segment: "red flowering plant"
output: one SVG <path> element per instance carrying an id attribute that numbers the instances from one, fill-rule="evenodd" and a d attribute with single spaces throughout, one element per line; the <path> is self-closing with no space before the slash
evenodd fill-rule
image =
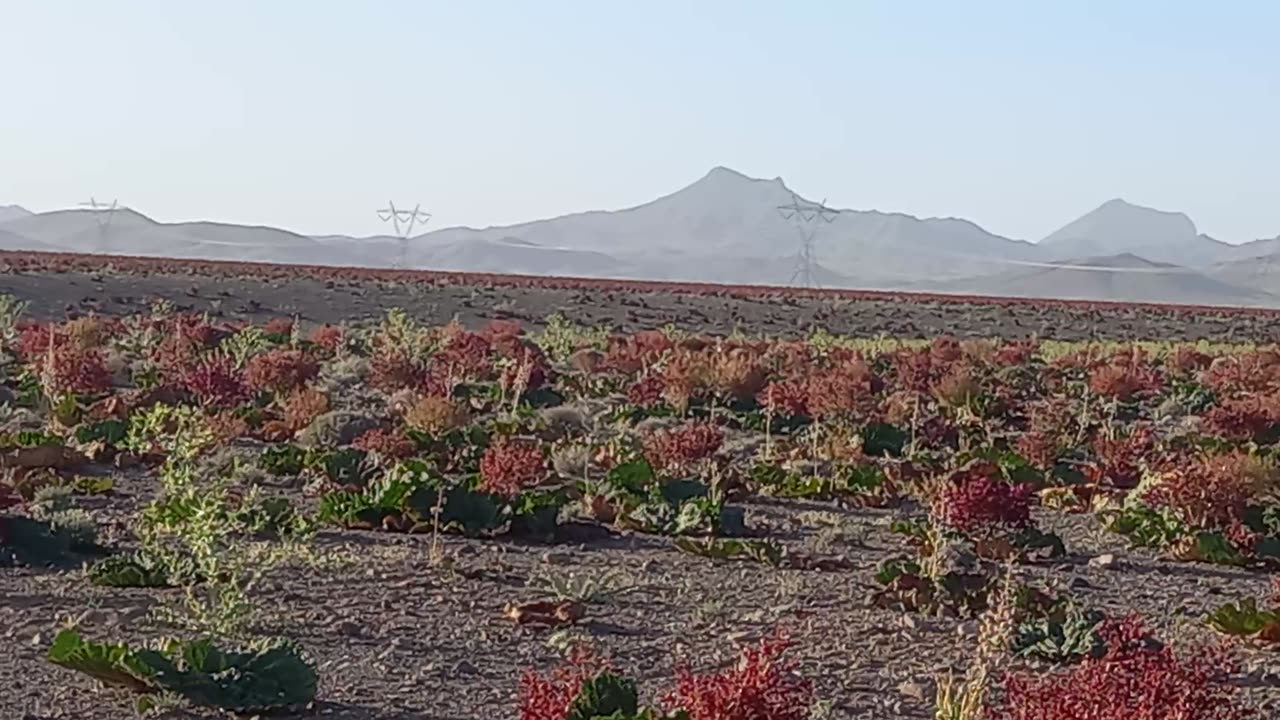
<path id="1" fill-rule="evenodd" d="M 1201 720 L 1244 720 L 1258 716 L 1243 703 L 1239 689 L 1228 680 L 1235 660 L 1223 646 L 1209 646 L 1182 653 L 1152 640 L 1139 618 L 1132 617 L 1104 621 L 1097 630 L 1107 650 L 1100 658 L 1088 657 L 1067 671 L 1039 674 L 1028 671 L 1014 672 L 1005 676 L 999 694 L 986 710 L 990 720 Z"/>
<path id="2" fill-rule="evenodd" d="M 658 473 L 678 474 L 696 471 L 700 463 L 712 457 L 723 446 L 724 434 L 720 427 L 712 423 L 694 420 L 672 428 L 655 431 L 643 440 L 645 458 Z"/>
<path id="3" fill-rule="evenodd" d="M 1093 368 L 1089 375 L 1089 388 L 1092 393 L 1117 403 L 1128 403 L 1157 394 L 1164 386 L 1165 382 L 1159 367 L 1153 364 L 1149 354 L 1136 346 L 1131 349 L 1118 352 L 1105 362 Z"/>
<path id="4" fill-rule="evenodd" d="M 221 353 L 214 353 L 200 358 L 181 368 L 175 380 L 177 386 L 188 393 L 203 406 L 226 408 L 234 407 L 248 400 L 251 393 L 244 380 L 243 374 L 231 356 Z"/>
<path id="5" fill-rule="evenodd" d="M 1280 479 L 1273 461 L 1242 451 L 1224 453 L 1192 455 L 1188 452 L 1163 458 L 1132 494 L 1124 507 L 1108 514 L 1108 528 L 1128 537 L 1135 545 L 1163 549 L 1175 559 L 1237 565 L 1255 563 L 1280 564 L 1280 505 L 1276 504 L 1275 488 L 1280 487 Z"/>
<path id="6" fill-rule="evenodd" d="M 1060 538 L 1037 528 L 1032 518 L 1032 503 L 1035 496 L 1035 485 L 1012 476 L 996 462 L 976 458 L 945 476 L 936 487 L 930 499 L 930 522 L 942 535 L 971 541 L 978 555 L 995 559 L 1060 556 L 1066 552 Z"/>
<path id="7" fill-rule="evenodd" d="M 112 374 L 107 367 L 102 350 L 79 341 L 62 326 L 48 324 L 28 326 L 20 336 L 17 351 L 26 363 L 25 373 L 31 389 L 42 394 L 44 399 L 64 422 L 74 422 L 84 401 L 108 392 L 113 384 Z"/>
<path id="8" fill-rule="evenodd" d="M 588 720 L 596 718 L 618 720 L 693 720 L 688 713 L 680 711 L 668 714 L 640 706 L 636 682 L 618 672 L 611 663 L 597 655 L 586 646 L 578 645 L 571 650 L 566 662 L 545 676 L 528 669 L 522 674 L 518 692 L 518 720 Z"/>
<path id="9" fill-rule="evenodd" d="M 266 392 L 278 395 L 283 395 L 301 388 L 317 376 L 319 371 L 319 364 L 302 350 L 275 348 L 254 356 L 247 361 L 243 373 L 246 386 L 253 392 Z"/>
<path id="10" fill-rule="evenodd" d="M 781 632 L 760 640 L 756 645 L 743 648 L 736 666 L 715 672 L 699 674 L 682 667 L 678 672 L 675 689 L 664 696 L 663 703 L 668 712 L 684 711 L 691 720 L 805 720 L 811 716 L 814 696 L 812 683 L 798 674 L 794 663 L 784 661 L 783 656 L 790 645 L 788 638 Z"/>
<path id="11" fill-rule="evenodd" d="M 413 457 L 417 451 L 416 443 L 400 428 L 373 428 L 363 433 L 353 441 L 352 446 L 367 453 L 371 454 L 389 463 L 393 463 Z"/>
<path id="12" fill-rule="evenodd" d="M 494 440 L 484 452 L 480 461 L 480 482 L 477 489 L 507 499 L 511 499 L 542 484 L 549 476 L 549 465 L 543 449 L 534 441 L 502 436 Z"/>
<path id="13" fill-rule="evenodd" d="M 608 339 L 602 366 L 605 370 L 627 376 L 633 376 L 654 365 L 675 348 L 675 343 L 664 333 L 654 330 L 645 330 L 626 336 L 613 336 Z"/>

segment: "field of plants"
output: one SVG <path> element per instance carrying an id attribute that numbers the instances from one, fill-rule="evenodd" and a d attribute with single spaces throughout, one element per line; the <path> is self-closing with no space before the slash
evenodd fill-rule
<path id="1" fill-rule="evenodd" d="M 518 718 L 522 720 L 819 720 L 825 718 L 935 718 L 939 720 L 1235 720 L 1280 716 L 1280 353 L 1267 345 L 926 337 L 860 338 L 834 332 L 709 334 L 671 326 L 618 333 L 562 315 L 430 325 L 394 309 L 357 323 L 227 317 L 164 300 L 123 313 L 56 319 L 0 295 L 0 709 L 31 720 L 132 717 Z"/>

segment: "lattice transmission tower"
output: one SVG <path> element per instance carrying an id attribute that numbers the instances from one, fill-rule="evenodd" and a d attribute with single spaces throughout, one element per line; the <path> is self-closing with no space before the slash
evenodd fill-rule
<path id="1" fill-rule="evenodd" d="M 107 252 L 110 248 L 108 236 L 112 220 L 118 207 L 118 201 L 114 199 L 110 204 L 100 203 L 92 196 L 89 201 L 80 203 L 81 207 L 87 208 L 93 215 L 98 227 L 98 252 Z"/>
<path id="2" fill-rule="evenodd" d="M 408 240 L 412 233 L 414 226 L 419 223 L 424 224 L 431 219 L 431 214 L 420 209 L 420 204 L 415 206 L 413 210 L 400 210 L 396 208 L 393 202 L 389 202 L 388 207 L 378 211 L 378 216 L 385 222 L 391 222 L 399 242 L 399 254 L 396 267 L 402 269 L 406 268 Z"/>
<path id="3" fill-rule="evenodd" d="M 825 198 L 820 204 L 803 200 L 793 193 L 792 202 L 777 208 L 782 218 L 795 222 L 801 241 L 795 269 L 789 282 L 790 286 L 798 284 L 804 287 L 819 287 L 816 275 L 817 261 L 814 247 L 817 231 L 824 224 L 831 224 L 841 211 L 827 207 Z"/>

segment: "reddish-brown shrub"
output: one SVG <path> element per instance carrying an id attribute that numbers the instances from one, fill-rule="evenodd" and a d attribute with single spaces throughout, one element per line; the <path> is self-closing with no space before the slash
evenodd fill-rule
<path id="1" fill-rule="evenodd" d="M 215 444 L 223 445 L 249 434 L 250 428 L 248 423 L 244 418 L 229 410 L 224 410 L 207 415 L 206 425 L 212 436 Z"/>
<path id="2" fill-rule="evenodd" d="M 217 407 L 232 407 L 248 399 L 250 393 L 243 380 L 242 374 L 235 364 L 234 359 L 224 354 L 216 353 L 200 359 L 181 369 L 176 383 L 203 405 Z"/>
<path id="3" fill-rule="evenodd" d="M 806 404 L 810 414 L 817 419 L 829 419 L 839 417 L 848 417 L 858 412 L 879 389 L 880 382 L 862 360 L 856 358 L 830 369 L 812 374 L 807 378 L 808 392 Z"/>
<path id="4" fill-rule="evenodd" d="M 1190 527 L 1211 530 L 1224 530 L 1241 520 L 1246 508 L 1259 490 L 1270 485 L 1275 471 L 1256 458 L 1244 452 L 1233 453 L 1204 457 L 1193 462 L 1173 463 L 1161 474 L 1160 481 L 1144 492 L 1142 499 L 1154 507 L 1167 509 Z"/>
<path id="5" fill-rule="evenodd" d="M 619 336 L 611 337 L 607 346 L 603 365 L 607 369 L 627 375 L 632 375 L 651 366 L 674 349 L 674 344 L 666 335 L 658 331 L 641 331 L 629 336 Z"/>
<path id="6" fill-rule="evenodd" d="M 992 361 L 998 365 L 1007 367 L 1027 364 L 1040 351 L 1039 343 L 1034 340 L 1016 340 L 1004 342 L 1000 345 L 992 357 Z"/>
<path id="7" fill-rule="evenodd" d="M 1202 384 L 1211 389 L 1222 399 L 1238 393 L 1266 393 L 1280 385 L 1280 356 L 1270 350 L 1258 352 L 1220 356 L 1212 361 L 1208 368 L 1201 373 L 1200 379 Z"/>
<path id="8" fill-rule="evenodd" d="M 644 451 L 646 459 L 658 471 L 678 471 L 687 469 L 694 463 L 714 455 L 722 446 L 724 439 L 723 431 L 719 426 L 706 422 L 689 422 L 677 427 L 655 431 L 644 440 Z"/>
<path id="9" fill-rule="evenodd" d="M 451 335 L 442 348 L 432 356 L 430 363 L 433 372 L 464 382 L 470 382 L 488 379 L 492 374 L 493 362 L 491 356 L 492 347 L 490 341 L 483 335 L 462 330 Z"/>
<path id="10" fill-rule="evenodd" d="M 119 322 L 96 316 L 88 316 L 70 320 L 63 324 L 63 329 L 68 339 L 76 349 L 85 350 L 99 348 L 104 345 L 118 328 Z"/>
<path id="11" fill-rule="evenodd" d="M 319 364 L 300 350 L 276 348 L 250 358 L 245 367 L 244 375 L 247 386 L 254 392 L 268 391 L 276 393 L 286 393 L 301 387 L 316 377 L 319 371 Z"/>
<path id="12" fill-rule="evenodd" d="M 520 337 L 523 333 L 523 329 L 520 323 L 515 320 L 503 319 L 492 319 L 481 329 L 480 334 L 485 338 L 491 340 L 502 337 Z"/>
<path id="13" fill-rule="evenodd" d="M 942 524 L 969 537 L 984 538 L 1024 529 L 1031 525 L 1030 511 L 1033 488 L 1030 484 L 1012 484 L 999 477 L 997 469 L 984 463 L 978 463 L 970 467 L 956 471 L 946 480 L 933 508 L 935 515 Z"/>
<path id="14" fill-rule="evenodd" d="M 346 340 L 346 333 L 342 327 L 327 324 L 314 328 L 307 339 L 312 343 L 330 352 L 335 351 L 342 347 Z"/>
<path id="15" fill-rule="evenodd" d="M 796 675 L 794 665 L 783 661 L 782 657 L 789 646 L 787 638 L 779 633 L 744 649 L 735 667 L 714 673 L 696 674 L 685 668 L 678 669 L 675 689 L 662 699 L 669 711 L 684 710 L 692 720 L 804 720 L 810 716 L 813 694 L 811 682 Z"/>
<path id="16" fill-rule="evenodd" d="M 448 398 L 438 395 L 427 395 L 414 400 L 404 411 L 404 422 L 409 427 L 433 435 L 444 433 L 466 424 L 468 420 L 466 411 L 459 404 Z"/>
<path id="17" fill-rule="evenodd" d="M 1213 361 L 1213 357 L 1187 345 L 1179 345 L 1166 357 L 1165 362 L 1166 371 L 1169 375 L 1182 378 L 1191 377 L 1208 368 Z"/>
<path id="18" fill-rule="evenodd" d="M 1205 426 L 1211 431 L 1225 439 L 1234 440 L 1250 440 L 1272 432 L 1280 422 L 1280 395 L 1273 393 L 1254 393 L 1237 397 L 1227 398 L 1209 409 L 1204 416 Z"/>
<path id="19" fill-rule="evenodd" d="M 112 387 L 112 375 L 108 368 L 100 351 L 95 349 L 84 350 L 67 343 L 56 344 L 52 353 L 46 353 L 43 359 L 35 359 L 32 364 L 44 383 L 47 391 L 55 394 L 74 393 L 82 395 L 93 395 L 105 392 Z"/>
<path id="20" fill-rule="evenodd" d="M 1107 483 L 1116 488 L 1127 489 L 1135 487 L 1141 479 L 1143 464 L 1156 461 L 1156 431 L 1148 422 L 1132 426 L 1127 435 L 1110 438 L 1102 434 L 1095 435 L 1091 443 L 1097 459 L 1087 470 L 1090 480 L 1096 484 Z"/>
<path id="21" fill-rule="evenodd" d="M 1152 642 L 1139 619 L 1132 617 L 1104 621 L 1098 631 L 1107 648 L 1100 659 L 1087 658 L 1071 670 L 1040 675 L 1029 672 L 1014 672 L 1004 677 L 1002 697 L 989 708 L 990 720 L 1244 720 L 1257 716 L 1239 701 L 1239 690 L 1227 681 L 1226 674 L 1234 666 L 1228 651 L 1220 646 L 1198 648 L 1196 652 L 1179 655 L 1172 648 Z"/>
<path id="22" fill-rule="evenodd" d="M 288 318 L 273 318 L 264 325 L 263 330 L 268 336 L 287 337 L 292 334 L 294 326 L 293 320 Z"/>
<path id="23" fill-rule="evenodd" d="M 383 345 L 375 349 L 369 360 L 369 382 L 372 387 L 388 392 L 416 386 L 422 375 L 422 370 L 405 354 L 391 345 Z"/>
<path id="24" fill-rule="evenodd" d="M 369 453 L 375 453 L 388 460 L 395 461 L 403 460 L 414 456 L 417 451 L 415 443 L 401 429 L 374 428 L 363 433 L 353 441 L 352 446 Z"/>
<path id="25" fill-rule="evenodd" d="M 539 485 L 547 478 L 548 464 L 542 449 L 535 442 L 507 437 L 500 437 L 491 444 L 482 455 L 480 463 L 481 490 L 503 497 L 512 498 L 524 490 Z"/>
<path id="26" fill-rule="evenodd" d="M 775 415 L 797 417 L 807 417 L 810 413 L 808 403 L 809 395 L 807 383 L 797 380 L 779 380 L 769 383 L 757 396 L 757 402 Z"/>
<path id="27" fill-rule="evenodd" d="M 664 392 L 667 384 L 663 377 L 651 374 L 647 374 L 632 384 L 627 391 L 628 402 L 641 407 L 654 407 L 664 402 Z"/>
<path id="28" fill-rule="evenodd" d="M 330 410 L 330 402 L 328 396 L 319 390 L 312 388 L 296 390 L 288 396 L 281 405 L 283 422 L 291 431 L 296 432 L 308 427 L 318 416 Z"/>

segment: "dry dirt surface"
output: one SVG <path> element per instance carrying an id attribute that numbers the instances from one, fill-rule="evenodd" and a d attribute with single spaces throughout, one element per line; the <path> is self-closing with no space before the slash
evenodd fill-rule
<path id="1" fill-rule="evenodd" d="M 473 328 L 493 318 L 514 319 L 534 328 L 556 313 L 577 324 L 627 332 L 671 326 L 692 332 L 727 335 L 735 331 L 773 337 L 802 337 L 821 329 L 836 335 L 865 338 L 926 339 L 948 334 L 961 338 L 1037 338 L 1061 340 L 1155 340 L 1269 343 L 1280 339 L 1280 311 L 987 298 L 919 294 L 783 289 L 418 272 L 172 261 L 0 252 L 0 291 L 31 303 L 30 311 L 36 319 L 51 320 L 92 313 L 121 315 L 144 310 L 159 298 L 173 303 L 178 309 L 210 314 L 216 318 L 255 322 L 292 315 L 307 323 L 340 323 L 380 318 L 388 308 L 398 307 L 426 323 L 443 323 L 455 318 Z"/>
<path id="2" fill-rule="evenodd" d="M 902 551 L 902 540 L 887 532 L 891 511 L 847 509 L 824 502 L 749 503 L 747 523 L 765 537 L 848 560 L 848 568 L 828 571 L 775 569 L 752 563 L 720 563 L 678 552 L 662 539 L 582 531 L 587 537 L 551 546 L 450 539 L 445 544 L 453 567 L 441 569 L 429 563 L 429 537 L 346 531 L 324 533 L 314 542 L 326 565 L 280 568 L 254 593 L 264 605 L 258 632 L 296 638 L 318 662 L 322 698 L 312 711 L 287 716 L 354 720 L 466 720 L 516 717 L 516 687 L 522 667 L 549 668 L 562 656 L 553 643 L 556 631 L 518 627 L 503 616 L 506 605 L 548 598 L 538 577 L 608 577 L 602 599 L 589 604 L 586 617 L 566 634 L 594 640 L 644 687 L 668 683 L 680 658 L 702 669 L 732 664 L 737 648 L 783 626 L 792 634 L 799 670 L 814 680 L 825 718 L 932 718 L 935 683 L 948 672 L 963 674 L 977 641 L 974 620 L 932 618 L 871 608 L 866 603 L 876 562 Z M 48 664 L 44 653 L 60 621 L 77 620 L 86 635 L 140 641 L 172 632 L 148 619 L 147 610 L 159 599 L 156 591 L 93 588 L 79 574 L 33 569 L 0 571 L 0 625 L 7 652 L 0 659 L 0 700 L 8 716 L 67 720 L 128 718 L 127 697 L 97 689 L 93 681 Z M 1141 612 L 1165 637 L 1195 630 L 1211 607 L 1233 598 L 1266 596 L 1267 578 L 1249 570 L 1208 568 L 1160 560 L 1076 518 L 1047 513 L 1045 525 L 1061 533 L 1071 554 L 1056 562 L 1022 569 L 1027 579 L 1068 587 L 1109 613 Z M 1280 667 L 1274 650 L 1246 649 L 1242 684 L 1251 704 L 1270 717 L 1280 712 Z M 91 505 L 122 529 L 156 485 L 146 477 L 124 482 L 110 499 Z M 1114 554 L 1115 564 L 1100 566 L 1089 559 Z M 172 717 L 222 717 L 191 711 Z"/>

